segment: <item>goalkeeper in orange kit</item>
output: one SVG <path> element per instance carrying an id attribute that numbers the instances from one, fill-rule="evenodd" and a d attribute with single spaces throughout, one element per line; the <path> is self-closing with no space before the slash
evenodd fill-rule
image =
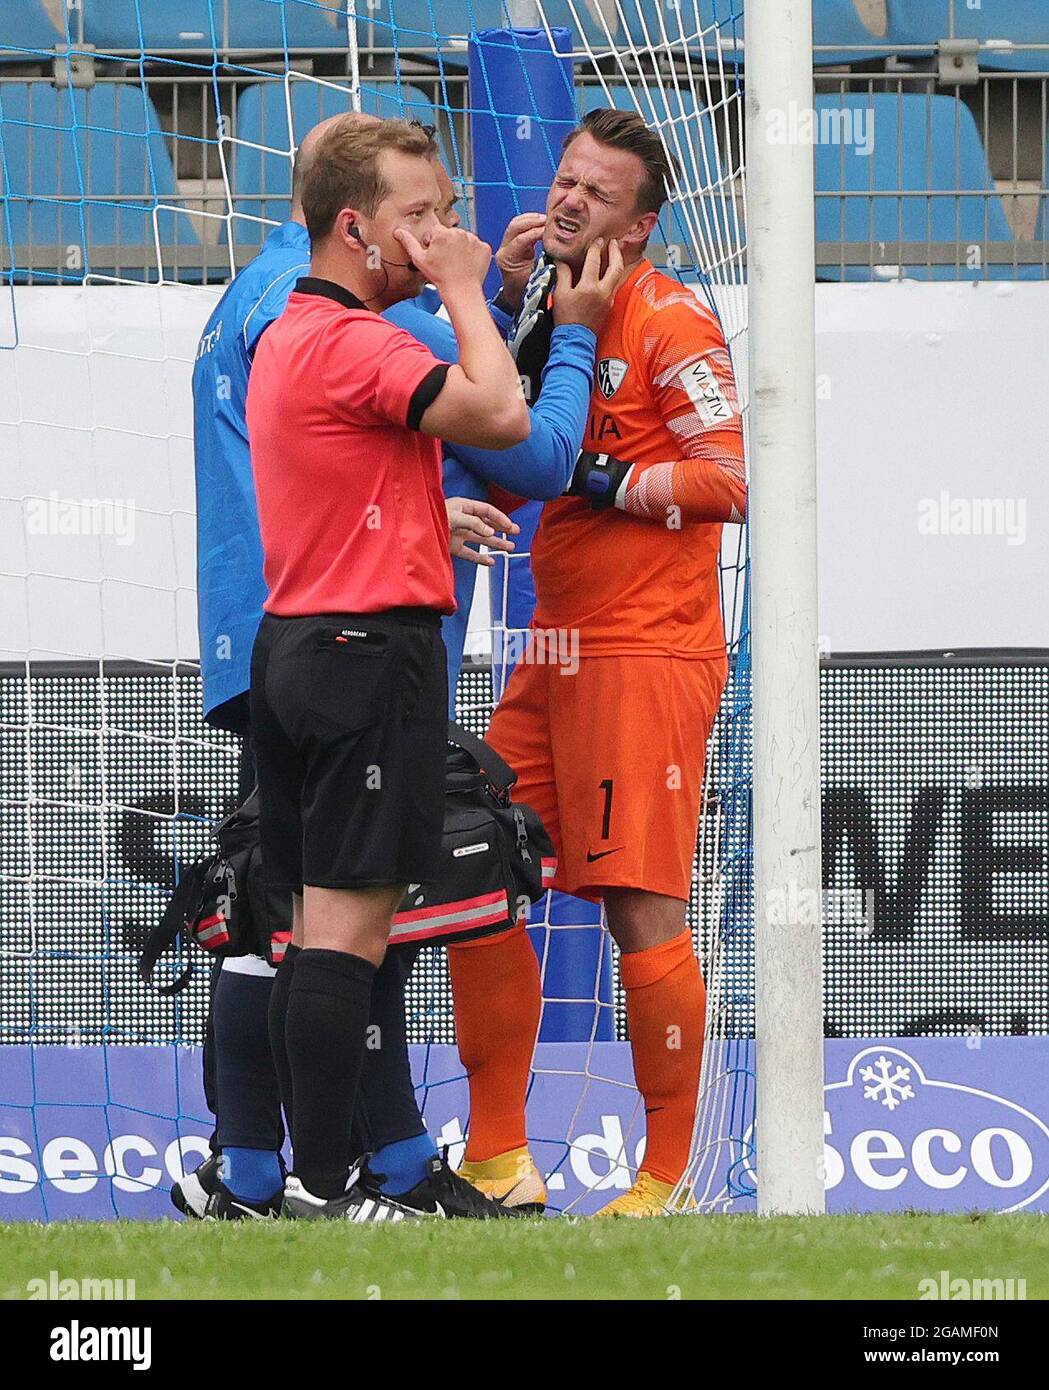
<path id="1" fill-rule="evenodd" d="M 628 271 L 598 342 L 596 376 L 587 433 L 568 495 L 546 504 L 532 550 L 536 603 L 532 647 L 515 670 L 490 725 L 488 739 L 519 775 L 514 794 L 540 812 L 560 861 L 554 887 L 604 904 L 609 928 L 618 945 L 636 1082 L 647 1112 L 647 1144 L 637 1181 L 600 1214 L 649 1217 L 665 1210 L 690 1158 L 704 1035 L 705 987 L 686 921 L 706 743 L 728 671 L 717 578 L 722 523 L 743 520 L 746 492 L 741 422 L 729 354 L 716 316 L 691 290 L 659 272 L 643 257 L 672 175 L 663 144 L 636 114 L 605 109 L 590 113 L 567 140 L 546 206 L 530 226 L 546 253 L 530 280 L 520 335 L 541 336 L 547 291 L 577 275 L 590 248 L 618 243 Z M 505 1205 L 541 1208 L 547 1194 L 526 1142 L 525 1098 L 541 1007 L 541 984 L 536 956 L 521 923 L 507 934 L 448 949 L 459 1043 L 470 1084 L 471 1122 L 462 1174 Z M 572 673 L 539 647 L 548 631 L 578 631 L 579 668 Z M 504 297 L 515 308 L 524 293 L 532 259 L 503 257 Z"/>

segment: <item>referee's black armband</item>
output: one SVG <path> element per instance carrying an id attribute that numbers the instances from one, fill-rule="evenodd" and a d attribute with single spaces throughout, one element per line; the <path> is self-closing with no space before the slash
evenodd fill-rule
<path id="1" fill-rule="evenodd" d="M 409 429 L 418 430 L 424 413 L 443 388 L 450 365 L 442 363 L 434 367 L 422 380 L 412 394 L 407 411 L 406 424 Z"/>

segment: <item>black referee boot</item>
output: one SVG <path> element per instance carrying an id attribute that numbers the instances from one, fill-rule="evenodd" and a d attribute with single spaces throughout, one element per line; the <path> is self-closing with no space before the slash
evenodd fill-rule
<path id="1" fill-rule="evenodd" d="M 270 1197 L 260 1202 L 251 1201 L 238 1197 L 220 1181 L 217 1190 L 209 1197 L 204 1214 L 204 1220 L 261 1220 L 274 1219 L 280 1216 L 283 1192 L 279 1190 Z"/>
<path id="2" fill-rule="evenodd" d="M 429 1215 L 444 1219 L 476 1219 L 485 1220 L 511 1218 L 529 1214 L 517 1209 L 505 1207 L 482 1193 L 447 1164 L 446 1152 L 427 1160 L 427 1173 L 423 1180 L 407 1192 L 398 1194 L 394 1200 L 421 1215 Z M 382 1175 L 373 1174 L 365 1162 L 361 1169 L 361 1184 L 369 1194 L 390 1201 L 381 1190 Z"/>
<path id="3" fill-rule="evenodd" d="M 192 1173 L 171 1187 L 171 1201 L 178 1211 L 190 1219 L 236 1220 L 254 1220 L 274 1218 L 280 1214 L 282 1194 L 280 1190 L 262 1202 L 255 1202 L 236 1196 L 219 1178 L 220 1155 L 213 1154 Z"/>
<path id="4" fill-rule="evenodd" d="M 362 1181 L 362 1170 L 359 1166 L 351 1172 L 345 1191 L 338 1197 L 327 1199 L 311 1194 L 296 1176 L 290 1174 L 285 1181 L 281 1214 L 292 1219 L 319 1220 L 346 1220 L 359 1223 L 374 1222 L 395 1222 L 418 1217 L 420 1213 L 397 1199 L 392 1199 L 374 1190 L 369 1190 Z"/>
<path id="5" fill-rule="evenodd" d="M 213 1153 L 199 1165 L 196 1170 L 173 1184 L 170 1193 L 172 1203 L 180 1213 L 191 1219 L 203 1219 L 209 1198 L 215 1193 L 219 1184 L 218 1172 L 220 1155 Z"/>

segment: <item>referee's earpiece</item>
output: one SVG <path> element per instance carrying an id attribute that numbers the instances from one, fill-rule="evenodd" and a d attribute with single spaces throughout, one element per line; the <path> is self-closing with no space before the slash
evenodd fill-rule
<path id="1" fill-rule="evenodd" d="M 417 269 L 410 260 L 405 262 L 398 262 L 385 259 L 380 255 L 378 259 L 382 266 L 386 277 L 382 293 L 384 293 L 389 282 L 388 267 L 393 266 L 397 268 L 407 268 L 413 270 Z M 354 224 L 349 227 L 348 232 L 349 236 L 363 246 L 364 244 L 359 228 Z M 373 252 L 377 253 L 378 248 L 369 246 L 369 268 L 371 268 L 371 256 Z M 372 303 L 377 296 L 373 296 L 372 299 L 364 299 L 364 303 Z"/>

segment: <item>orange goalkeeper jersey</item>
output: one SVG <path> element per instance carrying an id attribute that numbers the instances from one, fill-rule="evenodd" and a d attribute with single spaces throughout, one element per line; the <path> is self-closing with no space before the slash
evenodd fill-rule
<path id="1" fill-rule="evenodd" d="M 593 511 L 585 498 L 561 498 L 545 503 L 533 546 L 532 562 L 537 598 L 533 628 L 579 629 L 581 655 L 645 654 L 703 658 L 723 655 L 725 646 L 718 585 L 718 561 L 723 521 L 742 521 L 745 505 L 742 428 L 731 364 L 721 328 L 711 309 L 696 294 L 642 260 L 621 286 L 598 342 L 595 384 L 583 447 L 636 465 L 629 489 L 637 508 Z"/>

